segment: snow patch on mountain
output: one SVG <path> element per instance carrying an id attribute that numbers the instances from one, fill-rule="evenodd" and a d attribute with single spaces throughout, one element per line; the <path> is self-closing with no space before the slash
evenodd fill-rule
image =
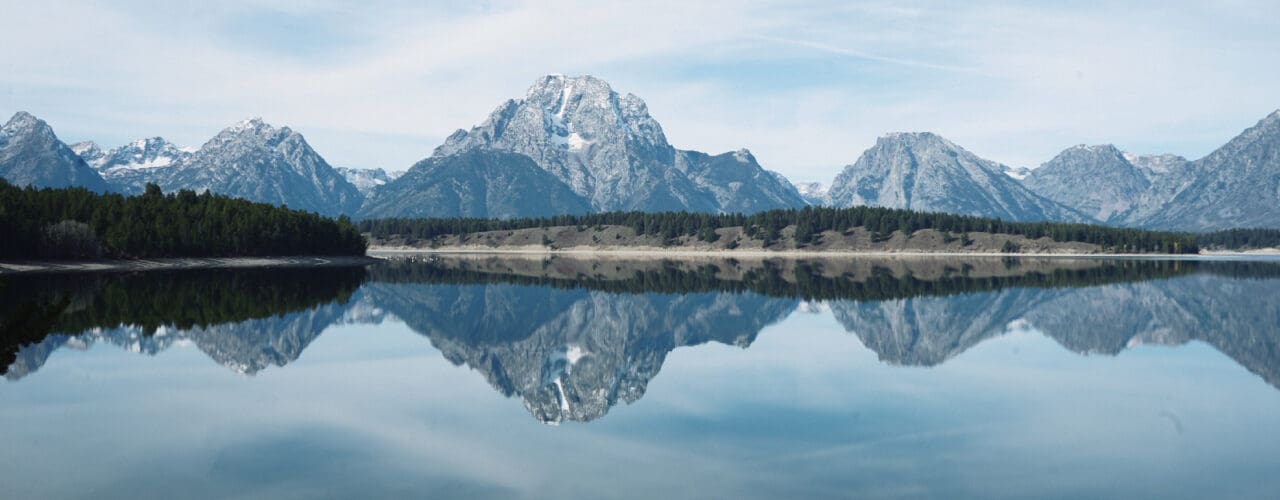
<path id="1" fill-rule="evenodd" d="M 725 154 L 729 161 L 700 152 L 678 150 L 669 144 L 660 124 L 650 115 L 644 101 L 632 94 L 620 95 L 604 81 L 591 76 L 548 75 L 536 80 L 522 99 L 508 100 L 496 109 L 485 122 L 468 130 L 457 130 L 433 154 L 443 158 L 469 150 L 490 149 L 525 155 L 588 201 L 594 211 L 616 210 L 721 212 L 752 211 L 803 206 L 803 201 L 792 187 L 760 167 L 746 150 Z"/>
<path id="2" fill-rule="evenodd" d="M 1001 165 L 1002 172 L 1010 177 L 1020 181 L 1025 180 L 1031 172 L 1031 169 L 1024 167 L 1013 167 L 1005 165 Z"/>
<path id="3" fill-rule="evenodd" d="M 800 182 L 794 184 L 801 197 L 810 205 L 819 206 L 830 204 L 829 193 L 830 188 L 827 184 L 819 182 Z"/>

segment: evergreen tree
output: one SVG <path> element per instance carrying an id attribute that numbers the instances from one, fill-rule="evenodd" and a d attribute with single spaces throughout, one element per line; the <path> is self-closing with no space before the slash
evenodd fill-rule
<path id="1" fill-rule="evenodd" d="M 127 197 L 117 194 L 96 194 L 80 188 L 47 189 L 17 188 L 0 179 L 0 258 L 48 259 L 99 256 L 114 258 L 264 256 L 306 255 L 364 255 L 367 244 L 357 228 L 345 217 L 334 220 L 312 213 L 206 193 L 200 194 L 188 190 L 166 195 L 154 184 L 148 185 L 142 195 Z"/>

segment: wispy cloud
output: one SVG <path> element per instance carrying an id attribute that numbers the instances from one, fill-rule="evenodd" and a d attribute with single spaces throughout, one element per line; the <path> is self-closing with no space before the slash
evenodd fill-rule
<path id="1" fill-rule="evenodd" d="M 926 69 L 980 76 L 996 76 L 984 73 L 974 68 L 940 64 L 903 58 L 883 56 L 856 49 L 836 46 L 825 43 L 771 36 L 757 35 L 750 37 L 758 40 L 812 49 L 831 54 L 851 57 L 868 61 L 879 62 L 909 67 Z"/>
<path id="2" fill-rule="evenodd" d="M 237 2 L 45 2 L 4 9 L 0 26 L 7 39 L 31 41 L 0 45 L 0 114 L 26 109 L 47 118 L 66 140 L 96 139 L 108 145 L 158 133 L 185 144 L 199 144 L 225 125 L 252 114 L 299 129 L 334 164 L 402 168 L 428 154 L 449 132 L 478 123 L 505 98 L 518 97 L 537 76 L 548 73 L 592 73 L 644 98 L 677 146 L 718 152 L 748 146 L 769 167 L 800 179 L 828 180 L 881 134 L 897 130 L 934 130 L 980 154 L 1011 164 L 1036 165 L 1072 143 L 1114 142 L 1137 151 L 1200 155 L 1279 106 L 1280 66 L 1269 63 L 1280 50 L 1280 35 L 1269 20 L 1280 18 L 1280 4 L 1264 1 L 1205 6 L 1198 3 L 1095 5 L 983 2 L 803 2 L 743 1 L 611 3 L 594 1 L 384 2 L 356 7 L 344 2 L 239 1 Z"/>

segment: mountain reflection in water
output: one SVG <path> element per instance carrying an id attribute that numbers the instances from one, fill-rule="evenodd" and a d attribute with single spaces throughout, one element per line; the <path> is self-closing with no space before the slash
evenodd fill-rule
<path id="1" fill-rule="evenodd" d="M 235 270 L 0 277 L 0 364 L 10 382 L 33 374 L 55 351 L 102 342 L 153 355 L 178 342 L 190 342 L 217 362 L 245 375 L 291 362 L 330 325 L 398 320 L 428 339 L 450 362 L 477 370 L 503 396 L 519 396 L 533 417 L 547 423 L 596 420 L 619 402 L 638 401 L 672 349 L 714 342 L 748 348 L 762 329 L 800 310 L 828 309 L 841 325 L 887 364 L 934 366 L 1011 329 L 1031 327 L 1076 353 L 1115 355 L 1138 344 L 1180 345 L 1195 340 L 1209 344 L 1273 386 L 1280 388 L 1280 273 L 1280 264 L 1267 261 L 1188 261 L 1000 258 L 908 258 L 816 260 L 744 259 L 642 260 L 472 256 L 394 259 L 365 268 Z"/>

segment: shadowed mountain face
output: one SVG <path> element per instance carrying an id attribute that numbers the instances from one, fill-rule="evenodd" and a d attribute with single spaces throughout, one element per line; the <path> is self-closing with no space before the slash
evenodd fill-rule
<path id="1" fill-rule="evenodd" d="M 17 186 L 33 186 L 43 188 L 81 187 L 98 192 L 106 192 L 111 190 L 107 182 L 70 148 L 56 137 L 51 127 L 45 122 L 28 113 L 18 112 L 7 122 L 0 126 L 0 177 Z"/>
<path id="2" fill-rule="evenodd" d="M 361 218 L 409 217 L 458 217 L 491 218 L 540 217 L 567 214 L 582 214 L 591 211 L 588 202 L 526 156 L 489 150 L 471 150 L 451 156 L 429 158 L 416 164 L 404 175 L 376 189 L 377 195 L 369 198 L 357 216 Z"/>
<path id="3" fill-rule="evenodd" d="M 0 317 L 6 377 L 16 381 L 34 372 L 57 350 L 104 343 L 153 355 L 178 342 L 193 344 L 218 363 L 245 375 L 291 362 L 331 324 L 379 323 L 393 317 L 428 339 L 450 362 L 476 370 L 503 396 L 520 398 L 532 416 L 543 422 L 588 421 L 604 416 L 616 403 L 638 401 L 673 349 L 713 342 L 748 348 L 763 328 L 822 301 L 837 321 L 883 361 L 896 365 L 935 366 L 1010 330 L 1037 330 L 1078 354 L 1113 355 L 1140 344 L 1181 345 L 1194 340 L 1207 343 L 1280 389 L 1280 301 L 1280 264 L 1270 262 L 1126 261 L 1046 259 L 866 259 L 824 260 L 742 259 L 643 260 L 473 256 L 390 261 L 363 269 L 244 271 L 0 277 Z"/>

